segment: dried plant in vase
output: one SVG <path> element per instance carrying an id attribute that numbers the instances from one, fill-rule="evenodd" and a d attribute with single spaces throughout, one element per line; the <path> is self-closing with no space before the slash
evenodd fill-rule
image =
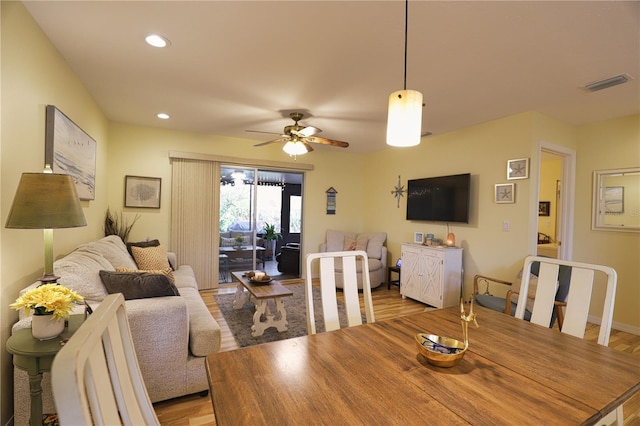
<path id="1" fill-rule="evenodd" d="M 132 228 L 141 215 L 138 214 L 134 217 L 132 222 L 128 224 L 121 211 L 119 216 L 112 215 L 108 207 L 105 215 L 104 234 L 105 236 L 114 235 L 118 236 L 126 243 L 128 240 L 129 235 Z"/>

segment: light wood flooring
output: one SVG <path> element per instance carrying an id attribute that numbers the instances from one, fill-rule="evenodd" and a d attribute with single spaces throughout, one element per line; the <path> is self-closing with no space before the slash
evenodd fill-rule
<path id="1" fill-rule="evenodd" d="M 216 425 L 210 398 L 197 395 L 192 395 L 154 404 L 157 415 L 162 425 L 185 426 Z M 397 288 L 393 286 L 388 290 L 385 284 L 372 291 L 372 296 L 376 321 L 424 311 L 425 305 L 410 299 L 402 299 Z M 201 295 L 212 315 L 222 328 L 222 340 L 221 351 L 227 351 L 237 349 L 238 345 L 230 331 L 214 299 L 214 294 L 235 293 L 235 284 L 221 285 L 220 289 L 201 291 Z M 638 357 L 640 369 L 640 336 L 612 330 L 609 346 L 617 350 L 634 354 Z M 624 405 L 625 425 L 640 426 L 640 393 L 638 393 Z M 597 341 L 599 326 L 589 324 L 586 332 L 585 339 L 593 341 Z M 302 283 L 302 280 L 291 280 L 284 283 Z"/>

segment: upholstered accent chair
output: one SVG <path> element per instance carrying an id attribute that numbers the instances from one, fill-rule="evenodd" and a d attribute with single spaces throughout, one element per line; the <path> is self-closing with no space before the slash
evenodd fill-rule
<path id="1" fill-rule="evenodd" d="M 387 266 L 387 247 L 385 246 L 387 235 L 385 232 L 376 232 L 358 233 L 345 231 L 331 230 L 327 230 L 325 243 L 321 244 L 320 249 L 321 252 L 334 252 L 354 250 L 364 250 L 367 254 L 371 288 L 376 288 L 385 282 Z M 343 282 L 342 265 L 338 262 L 336 265 L 336 287 L 343 288 Z M 357 272 L 358 288 L 363 289 L 362 272 L 362 262 L 357 262 Z"/>

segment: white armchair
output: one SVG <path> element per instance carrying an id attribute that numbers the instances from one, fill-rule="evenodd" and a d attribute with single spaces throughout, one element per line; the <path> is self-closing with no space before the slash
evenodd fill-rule
<path id="1" fill-rule="evenodd" d="M 361 250 L 366 251 L 368 258 L 370 280 L 371 288 L 376 288 L 382 284 L 385 280 L 385 275 L 387 267 L 387 249 L 385 245 L 387 234 L 383 232 L 358 233 L 333 230 L 327 230 L 326 242 L 320 245 L 320 252 L 332 252 L 350 250 Z M 336 286 L 342 289 L 342 265 L 336 264 Z M 358 261 L 357 270 L 358 289 L 362 289 L 362 276 L 361 263 Z"/>

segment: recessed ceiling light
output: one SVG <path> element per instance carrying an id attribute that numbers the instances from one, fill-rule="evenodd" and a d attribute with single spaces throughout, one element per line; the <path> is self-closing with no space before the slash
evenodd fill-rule
<path id="1" fill-rule="evenodd" d="M 156 34 L 149 34 L 145 39 L 146 42 L 150 45 L 154 47 L 162 48 L 167 47 L 170 45 L 170 41 L 164 37 L 160 35 Z"/>
<path id="2" fill-rule="evenodd" d="M 160 119 L 166 120 L 170 118 L 170 115 L 165 113 L 158 113 L 156 116 Z"/>

